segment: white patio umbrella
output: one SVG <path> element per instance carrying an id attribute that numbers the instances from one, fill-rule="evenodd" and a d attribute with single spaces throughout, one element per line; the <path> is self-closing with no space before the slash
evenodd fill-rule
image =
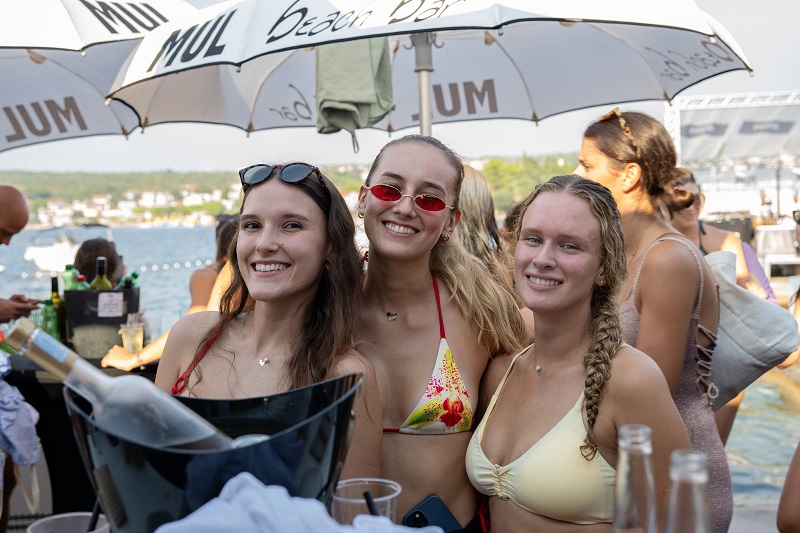
<path id="1" fill-rule="evenodd" d="M 0 144 L 0 151 L 42 142 L 90 135 L 127 134 L 138 125 L 138 118 L 132 110 L 118 102 L 105 103 L 105 98 L 120 67 L 142 37 L 152 29 L 197 12 L 196 8 L 181 0 L 151 0 L 123 2 L 108 2 L 88 0 L 6 0 L 0 8 Z"/>
<path id="2" fill-rule="evenodd" d="M 517 118 L 536 121 L 555 114 L 603 104 L 654 99 L 670 99 L 684 89 L 707 78 L 733 70 L 750 68 L 741 50 L 726 30 L 689 0 L 663 2 L 567 0 L 560 2 L 510 0 L 500 3 L 483 0 L 456 3 L 315 0 L 262 2 L 242 0 L 209 7 L 187 24 L 162 26 L 144 39 L 115 83 L 112 95 L 137 110 L 143 126 L 169 122 L 201 122 L 233 125 L 248 131 L 315 124 L 314 55 L 297 49 L 388 34 L 397 45 L 392 69 L 396 111 L 379 125 L 392 131 L 420 124 L 422 133 L 430 134 L 430 123 L 485 118 Z"/>

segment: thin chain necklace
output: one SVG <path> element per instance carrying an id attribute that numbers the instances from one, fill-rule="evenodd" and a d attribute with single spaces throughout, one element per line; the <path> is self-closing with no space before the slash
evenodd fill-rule
<path id="1" fill-rule="evenodd" d="M 627 261 L 628 265 L 632 263 L 638 251 L 639 246 L 644 236 L 655 221 L 655 216 L 649 223 L 638 237 L 635 247 L 633 247 L 633 251 L 630 257 Z"/>
<path id="2" fill-rule="evenodd" d="M 542 366 L 538 363 L 536 349 L 535 344 L 532 350 L 532 354 L 533 360 L 535 367 L 535 371 L 537 376 L 541 376 L 543 372 L 543 370 Z"/>

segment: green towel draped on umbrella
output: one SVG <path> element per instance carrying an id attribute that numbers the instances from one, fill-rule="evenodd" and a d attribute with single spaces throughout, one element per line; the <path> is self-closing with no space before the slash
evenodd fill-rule
<path id="1" fill-rule="evenodd" d="M 388 39 L 384 37 L 343 42 L 316 47 L 316 59 L 317 75 L 316 79 L 317 121 L 317 129 L 319 133 L 334 133 L 343 129 L 352 133 L 354 151 L 358 152 L 358 145 L 355 134 L 356 129 L 370 127 L 381 120 L 393 109 L 391 69 Z"/>

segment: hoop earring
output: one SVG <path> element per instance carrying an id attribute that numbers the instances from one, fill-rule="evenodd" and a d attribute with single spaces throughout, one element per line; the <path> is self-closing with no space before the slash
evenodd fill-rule
<path id="1" fill-rule="evenodd" d="M 362 211 L 358 211 L 357 216 L 360 219 L 364 219 L 365 217 L 364 213 Z"/>

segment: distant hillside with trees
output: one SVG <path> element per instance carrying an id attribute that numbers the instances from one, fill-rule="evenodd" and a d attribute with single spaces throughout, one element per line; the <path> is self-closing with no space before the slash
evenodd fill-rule
<path id="1" fill-rule="evenodd" d="M 183 189 L 199 193 L 209 193 L 215 189 L 225 191 L 238 182 L 238 174 L 231 172 L 174 172 L 170 171 L 131 173 L 71 173 L 14 171 L 0 171 L 0 183 L 15 186 L 31 200 L 34 208 L 44 206 L 49 200 L 62 200 L 68 202 L 90 199 L 95 194 L 110 195 L 113 203 L 124 199 L 127 192 L 140 193 L 146 191 L 167 192 L 177 198 Z M 535 185 L 554 175 L 569 173 L 576 167 L 577 154 L 557 154 L 537 157 L 524 156 L 514 159 L 491 158 L 484 162 L 483 173 L 491 185 L 497 211 L 504 211 L 527 196 Z M 362 183 L 362 177 L 368 170 L 368 165 L 352 165 L 322 167 L 323 172 L 343 191 L 357 191 Z"/>

